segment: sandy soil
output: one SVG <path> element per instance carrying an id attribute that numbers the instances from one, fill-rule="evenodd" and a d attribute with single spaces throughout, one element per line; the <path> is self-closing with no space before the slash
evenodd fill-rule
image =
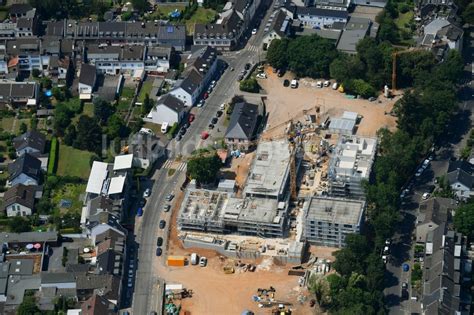
<path id="1" fill-rule="evenodd" d="M 222 260 L 214 255 L 209 259 L 207 267 L 192 266 L 178 267 L 172 267 L 158 266 L 158 272 L 170 283 L 179 283 L 193 291 L 193 297 L 181 300 L 182 311 L 188 311 L 191 315 L 210 314 L 238 314 L 247 309 L 259 314 L 271 314 L 271 308 L 262 309 L 252 300 L 252 296 L 257 294 L 257 288 L 268 288 L 272 285 L 276 290 L 274 298 L 278 301 L 292 304 L 290 307 L 294 314 L 312 314 L 313 310 L 309 306 L 309 296 L 304 304 L 297 302 L 298 295 L 310 296 L 306 289 L 299 287 L 297 276 L 287 276 L 287 268 L 272 265 L 271 259 L 263 260 L 260 265 L 263 269 L 252 272 L 244 272 L 239 269 L 233 274 L 226 274 L 222 271 L 223 265 L 232 264 L 231 260 Z M 213 254 L 208 251 L 196 250 L 200 254 Z"/>
<path id="2" fill-rule="evenodd" d="M 323 88 L 315 88 L 316 80 L 304 78 L 299 81 L 299 87 L 296 89 L 287 88 L 283 87 L 283 79 L 293 79 L 293 74 L 287 72 L 284 77 L 280 78 L 267 67 L 266 71 L 268 79 L 259 80 L 259 83 L 265 91 L 267 95 L 266 108 L 269 113 L 269 118 L 265 134 L 266 138 L 278 137 L 282 135 L 287 124 L 290 119 L 298 120 L 302 120 L 304 115 L 303 111 L 306 110 L 306 114 L 316 115 L 316 107 L 320 110 L 319 117 L 324 120 L 327 116 L 334 117 L 339 117 L 345 111 L 353 111 L 363 116 L 356 134 L 363 136 L 374 136 L 379 128 L 386 127 L 392 129 L 396 126 L 395 118 L 387 114 L 392 110 L 394 104 L 398 98 L 390 100 L 386 99 L 381 95 L 376 102 L 371 102 L 361 99 L 347 99 L 343 93 L 333 90 L 329 87 Z"/>

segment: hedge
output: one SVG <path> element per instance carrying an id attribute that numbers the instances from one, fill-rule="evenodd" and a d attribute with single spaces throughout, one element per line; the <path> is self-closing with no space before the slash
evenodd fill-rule
<path id="1" fill-rule="evenodd" d="M 48 167 L 47 171 L 48 175 L 52 175 L 56 173 L 58 157 L 58 145 L 57 138 L 53 137 L 51 141 L 50 153 L 49 156 Z"/>
<path id="2" fill-rule="evenodd" d="M 168 132 L 168 138 L 171 139 L 176 135 L 178 131 L 179 125 L 178 123 L 174 123 L 173 125 Z"/>

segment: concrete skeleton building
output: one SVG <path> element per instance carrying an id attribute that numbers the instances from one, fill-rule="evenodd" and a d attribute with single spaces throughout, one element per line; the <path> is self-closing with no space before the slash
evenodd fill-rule
<path id="1" fill-rule="evenodd" d="M 339 198 L 312 197 L 307 200 L 304 205 L 304 239 L 313 244 L 336 247 L 343 247 L 345 244 L 345 237 L 349 234 L 360 233 L 361 227 L 364 221 L 365 202 L 358 200 L 351 200 Z"/>
<path id="2" fill-rule="evenodd" d="M 220 191 L 193 189 L 188 188 L 178 216 L 178 225 L 181 230 L 186 230 L 216 233 L 232 233 L 264 237 L 285 237 L 288 225 L 288 216 L 289 196 L 287 189 L 289 179 L 290 159 L 288 144 L 284 140 L 260 143 L 257 149 L 256 157 L 251 167 L 244 192 L 243 197 L 237 197 L 228 192 Z"/>
<path id="3" fill-rule="evenodd" d="M 361 181 L 369 179 L 376 152 L 377 140 L 373 138 L 366 138 L 354 136 L 341 136 L 338 143 L 334 150 L 334 154 L 331 158 L 328 172 L 329 190 L 329 195 L 336 197 L 346 197 L 356 199 L 365 199 L 365 194 Z"/>

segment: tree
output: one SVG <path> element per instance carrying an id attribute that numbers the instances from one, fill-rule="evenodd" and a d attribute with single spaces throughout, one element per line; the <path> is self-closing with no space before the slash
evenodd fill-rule
<path id="1" fill-rule="evenodd" d="M 36 304 L 36 300 L 35 300 L 34 296 L 29 295 L 25 295 L 22 302 L 18 307 L 17 311 L 17 315 L 39 315 L 42 313 L 41 312 Z"/>
<path id="2" fill-rule="evenodd" d="M 114 111 L 110 103 L 100 98 L 96 98 L 95 100 L 94 98 L 94 114 L 101 124 L 104 124 L 109 118 L 113 113 Z"/>
<path id="3" fill-rule="evenodd" d="M 64 132 L 66 128 L 70 125 L 72 117 L 74 116 L 74 112 L 73 112 L 62 103 L 61 103 L 56 106 L 56 108 L 54 118 L 54 127 L 56 135 L 60 136 L 64 135 Z"/>
<path id="4" fill-rule="evenodd" d="M 33 78 L 38 78 L 40 76 L 41 72 L 40 70 L 35 68 L 35 69 L 32 70 L 32 74 Z"/>
<path id="5" fill-rule="evenodd" d="M 456 210 L 454 218 L 454 225 L 457 231 L 467 236 L 470 240 L 474 240 L 474 203 L 467 203 L 469 204 L 462 205 Z"/>
<path id="6" fill-rule="evenodd" d="M 143 13 L 148 7 L 148 1 L 146 0 L 132 0 L 131 2 L 134 9 L 141 13 Z"/>
<path id="7" fill-rule="evenodd" d="M 211 183 L 215 181 L 220 168 L 222 166 L 222 162 L 215 151 L 200 151 L 195 154 L 188 160 L 187 169 L 188 173 L 191 178 L 196 180 L 198 184 L 207 184 Z"/>
<path id="8" fill-rule="evenodd" d="M 154 103 L 149 96 L 148 92 L 145 96 L 142 106 L 142 115 L 147 115 L 152 109 L 154 105 Z"/>
<path id="9" fill-rule="evenodd" d="M 17 233 L 28 232 L 32 230 L 30 223 L 28 220 L 20 216 L 14 216 L 9 222 L 9 227 L 12 232 Z"/>
<path id="10" fill-rule="evenodd" d="M 253 93 L 258 93 L 259 91 L 259 85 L 256 79 L 252 77 L 253 78 L 251 78 L 244 80 L 241 81 L 239 86 L 241 91 L 243 91 Z"/>
<path id="11" fill-rule="evenodd" d="M 289 40 L 285 38 L 286 39 L 278 39 L 272 40 L 269 47 L 268 46 L 267 59 L 271 66 L 278 69 L 285 68 L 288 66 L 287 53 Z"/>
<path id="12" fill-rule="evenodd" d="M 27 132 L 28 128 L 26 124 L 27 123 L 22 122 L 20 125 L 19 130 L 21 135 L 22 134 L 23 134 Z"/>
<path id="13" fill-rule="evenodd" d="M 78 121 L 77 128 L 77 135 L 76 140 L 74 143 L 74 147 L 83 150 L 87 150 L 99 154 L 101 150 L 102 136 L 102 131 L 98 124 L 97 120 L 86 115 L 81 115 Z"/>
<path id="14" fill-rule="evenodd" d="M 388 16 L 384 16 L 380 25 L 378 35 L 378 39 L 381 41 L 388 41 L 393 44 L 397 44 L 400 40 L 397 26 L 392 18 Z"/>
<path id="15" fill-rule="evenodd" d="M 462 14 L 462 17 L 465 23 L 468 23 L 472 25 L 474 24 L 474 4 L 472 1 L 466 8 Z"/>
<path id="16" fill-rule="evenodd" d="M 374 88 L 369 84 L 363 80 L 361 79 L 355 79 L 353 80 L 348 80 L 344 81 L 344 89 L 349 93 L 353 93 L 367 99 L 367 98 L 372 97 L 376 95 L 376 92 Z"/>
<path id="17" fill-rule="evenodd" d="M 107 134 L 110 139 L 120 138 L 124 138 L 128 136 L 130 132 L 130 129 L 126 126 L 124 121 L 123 120 L 119 115 L 115 114 L 110 117 L 110 118 L 107 123 Z"/>
<path id="18" fill-rule="evenodd" d="M 64 143 L 69 146 L 72 146 L 77 136 L 77 131 L 75 126 L 70 124 L 66 130 L 64 137 Z"/>

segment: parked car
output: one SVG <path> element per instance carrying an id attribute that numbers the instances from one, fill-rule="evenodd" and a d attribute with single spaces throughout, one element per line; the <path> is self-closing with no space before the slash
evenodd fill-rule
<path id="1" fill-rule="evenodd" d="M 220 106 L 220 110 L 224 110 L 225 108 L 225 103 L 222 103 Z"/>
<path id="2" fill-rule="evenodd" d="M 329 87 L 330 85 L 330 81 L 328 81 L 326 80 L 323 85 L 325 87 Z"/>
<path id="3" fill-rule="evenodd" d="M 255 35 L 257 33 L 257 29 L 255 28 L 253 29 L 252 30 L 252 35 Z"/>
<path id="4" fill-rule="evenodd" d="M 165 199 L 169 202 L 170 201 L 174 198 L 174 195 L 172 194 L 168 194 Z"/>
<path id="5" fill-rule="evenodd" d="M 171 206 L 168 204 L 167 204 L 163 206 L 163 210 L 164 212 L 168 212 L 170 210 Z"/>
<path id="6" fill-rule="evenodd" d="M 223 112 L 223 111 L 220 110 L 216 112 L 216 117 L 218 117 L 222 116 Z"/>
<path id="7" fill-rule="evenodd" d="M 143 210 L 140 206 L 137 210 L 136 216 L 137 215 L 139 217 L 141 217 L 143 214 Z"/>
<path id="8" fill-rule="evenodd" d="M 198 102 L 197 107 L 199 108 L 203 106 L 205 102 L 205 101 L 206 100 L 202 99 Z M 194 115 L 192 116 L 194 117 Z M 192 119 L 194 120 L 194 118 Z"/>
<path id="9" fill-rule="evenodd" d="M 283 82 L 283 86 L 285 87 L 289 87 L 290 85 L 290 81 L 287 79 L 286 78 Z"/>
<path id="10" fill-rule="evenodd" d="M 159 222 L 159 227 L 160 229 L 164 229 L 166 225 L 166 221 L 162 220 Z"/>
<path id="11" fill-rule="evenodd" d="M 158 247 L 162 246 L 163 242 L 163 238 L 162 237 L 158 237 L 157 240 L 157 245 Z"/>
<path id="12" fill-rule="evenodd" d="M 140 207 L 144 207 L 146 203 L 146 199 L 142 198 L 139 203 Z"/>
<path id="13" fill-rule="evenodd" d="M 278 77 L 282 77 L 285 73 L 285 70 L 283 69 L 278 69 L 277 74 Z"/>
<path id="14" fill-rule="evenodd" d="M 246 63 L 245 68 L 245 70 L 249 70 L 251 68 L 251 64 L 250 63 Z"/>
<path id="15" fill-rule="evenodd" d="M 176 141 L 178 141 L 178 142 L 182 139 L 182 135 L 180 134 L 179 133 L 176 137 Z"/>
<path id="16" fill-rule="evenodd" d="M 202 140 L 206 140 L 209 136 L 209 133 L 205 131 L 204 130 L 201 134 L 201 138 Z"/>
<path id="17" fill-rule="evenodd" d="M 423 192 L 422 198 L 423 200 L 427 200 L 430 196 L 430 193 L 426 192 L 424 194 Z"/>
<path id="18" fill-rule="evenodd" d="M 238 81 L 242 81 L 244 76 L 245 75 L 240 74 L 237 79 Z"/>
<path id="19" fill-rule="evenodd" d="M 195 115 L 193 114 L 189 114 L 188 119 L 188 123 L 192 123 L 194 121 L 195 117 Z"/>
<path id="20" fill-rule="evenodd" d="M 219 119 L 215 117 L 213 118 L 212 118 L 211 122 L 212 124 L 216 124 L 218 120 Z"/>
<path id="21" fill-rule="evenodd" d="M 212 130 L 213 128 L 214 130 L 214 126 L 215 127 L 212 123 L 208 125 L 208 128 Z"/>
<path id="22" fill-rule="evenodd" d="M 184 126 L 179 130 L 179 134 L 184 135 L 186 132 L 187 131 L 185 127 Z"/>
<path id="23" fill-rule="evenodd" d="M 203 96 L 203 98 L 205 101 L 208 97 L 209 95 L 206 91 Z"/>
<path id="24" fill-rule="evenodd" d="M 146 198 L 150 196 L 151 194 L 151 190 L 152 189 L 148 188 L 144 191 L 143 196 L 145 198 Z"/>
<path id="25" fill-rule="evenodd" d="M 156 250 L 156 256 L 161 256 L 162 254 L 162 250 L 159 246 Z"/>
<path id="26" fill-rule="evenodd" d="M 205 257 L 200 257 L 199 264 L 201 267 L 205 267 L 207 264 L 207 258 Z"/>
<path id="27" fill-rule="evenodd" d="M 264 73 L 258 73 L 256 76 L 256 78 L 263 79 L 267 79 L 267 75 Z"/>

